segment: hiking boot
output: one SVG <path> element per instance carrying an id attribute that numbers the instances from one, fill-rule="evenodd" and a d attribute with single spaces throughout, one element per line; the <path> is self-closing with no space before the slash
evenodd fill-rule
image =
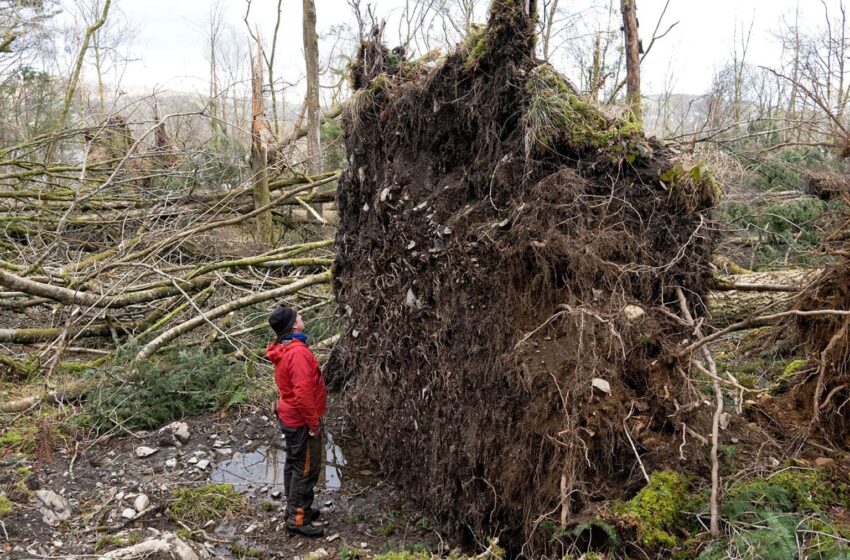
<path id="1" fill-rule="evenodd" d="M 321 512 L 317 509 L 310 508 L 306 514 L 304 520 L 305 524 L 311 523 L 319 519 Z"/>
<path id="2" fill-rule="evenodd" d="M 304 523 L 308 524 L 318 520 L 321 515 L 320 510 L 309 508 L 308 512 L 304 515 Z M 289 514 L 287 511 L 284 516 L 284 521 L 289 521 Z"/>
<path id="3" fill-rule="evenodd" d="M 324 536 L 324 530 L 322 526 L 304 525 L 300 526 L 288 523 L 286 525 L 287 531 L 294 534 L 298 534 L 307 537 L 316 538 Z"/>

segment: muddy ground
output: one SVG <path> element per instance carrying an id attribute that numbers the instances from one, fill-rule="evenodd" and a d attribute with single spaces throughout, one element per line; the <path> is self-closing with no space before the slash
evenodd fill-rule
<path id="1" fill-rule="evenodd" d="M 192 545 L 216 558 L 293 558 L 306 556 L 315 551 L 318 558 L 361 557 L 368 557 L 383 551 L 441 546 L 441 537 L 430 528 L 433 522 L 404 497 L 404 492 L 383 481 L 350 436 L 333 399 L 325 428 L 326 461 L 313 506 L 321 507 L 325 538 L 311 539 L 289 535 L 284 528 L 283 461 L 285 457 L 278 428 L 267 412 L 253 410 L 185 419 L 190 435 L 184 445 L 169 430 L 136 434 L 97 443 L 79 443 L 53 451 L 52 462 L 41 465 L 8 457 L 0 459 L 4 478 L 29 466 L 33 473 L 25 480 L 29 491 L 13 497 L 13 512 L 3 518 L 1 558 L 52 558 L 97 557 L 112 550 L 156 536 L 156 532 L 178 532 L 185 538 L 188 531 L 171 517 L 168 508 L 174 490 L 181 487 L 197 487 L 211 483 L 231 482 L 244 498 L 243 510 L 223 520 L 192 526 Z M 71 508 L 71 517 L 52 528 L 45 520 L 45 508 L 36 494 L 47 489 L 66 499 Z M 151 501 L 140 513 L 132 509 L 142 493 Z M 151 449 L 157 450 L 147 457 L 138 457 Z"/>

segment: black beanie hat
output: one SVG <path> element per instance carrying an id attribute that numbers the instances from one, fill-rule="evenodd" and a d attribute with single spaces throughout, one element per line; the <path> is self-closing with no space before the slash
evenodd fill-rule
<path id="1" fill-rule="evenodd" d="M 268 319 L 270 325 L 278 337 L 284 336 L 290 332 L 298 314 L 294 309 L 281 305 L 272 312 Z"/>

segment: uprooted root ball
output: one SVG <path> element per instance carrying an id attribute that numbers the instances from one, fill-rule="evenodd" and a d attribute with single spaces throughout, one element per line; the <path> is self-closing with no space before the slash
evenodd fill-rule
<path id="1" fill-rule="evenodd" d="M 346 384 L 346 412 L 381 469 L 451 526 L 479 534 L 496 534 L 512 549 L 530 541 L 537 550 L 550 546 L 541 521 L 582 515 L 606 500 L 624 497 L 641 483 L 630 437 L 649 469 L 678 460 L 684 421 L 706 432 L 705 412 L 676 408 L 693 400 L 667 352 L 691 333 L 660 308 L 675 300 L 675 288 L 682 287 L 695 308 L 706 289 L 713 235 L 710 213 L 717 187 L 702 171 L 690 168 L 670 149 L 639 133 L 639 123 L 610 119 L 579 95 L 551 68 L 533 59 L 533 24 L 518 2 L 501 0 L 492 5 L 488 27 L 443 61 L 404 72 L 377 46 L 360 50 L 374 59 L 354 63 L 357 102 L 343 116 L 349 166 L 340 183 L 335 289 L 347 324 L 326 371 L 336 384 Z M 698 463 L 704 458 L 689 441 L 680 451 Z"/>

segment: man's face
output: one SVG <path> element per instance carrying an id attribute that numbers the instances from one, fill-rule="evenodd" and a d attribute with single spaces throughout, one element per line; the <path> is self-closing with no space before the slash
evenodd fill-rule
<path id="1" fill-rule="evenodd" d="M 304 324 L 300 313 L 297 313 L 295 323 L 294 321 L 293 327 L 293 331 L 298 332 L 302 332 L 304 328 Z"/>

